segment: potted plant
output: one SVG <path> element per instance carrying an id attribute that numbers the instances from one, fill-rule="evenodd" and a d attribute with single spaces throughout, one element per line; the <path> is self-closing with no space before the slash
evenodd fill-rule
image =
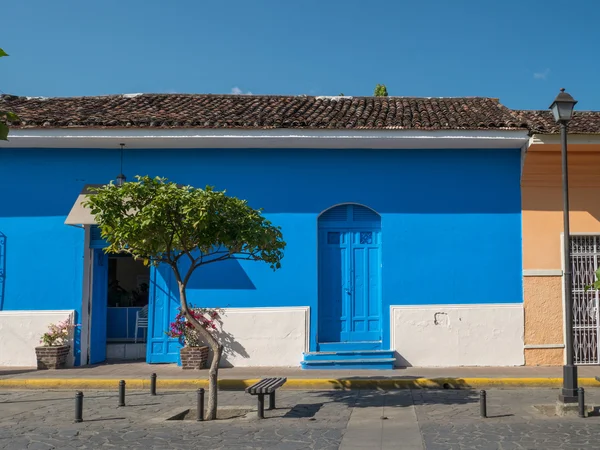
<path id="1" fill-rule="evenodd" d="M 180 309 L 175 319 L 170 325 L 170 329 L 165 333 L 170 337 L 179 339 L 182 345 L 180 352 L 180 357 L 182 365 L 182 369 L 194 369 L 199 370 L 205 368 L 208 358 L 209 347 L 202 343 L 200 335 L 186 318 L 184 313 Z M 220 310 L 214 309 L 190 307 L 189 312 L 207 331 L 213 332 L 217 329 L 216 322 L 220 317 Z"/>
<path id="2" fill-rule="evenodd" d="M 72 331 L 77 325 L 72 324 L 70 318 L 56 324 L 50 324 L 47 332 L 43 334 L 40 342 L 42 346 L 35 347 L 37 363 L 37 370 L 57 369 L 61 369 L 65 367 L 68 354 L 70 350 L 70 346 L 68 342 Z"/>

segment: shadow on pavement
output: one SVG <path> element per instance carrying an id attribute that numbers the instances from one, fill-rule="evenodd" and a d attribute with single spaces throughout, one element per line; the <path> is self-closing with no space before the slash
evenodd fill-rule
<path id="1" fill-rule="evenodd" d="M 21 374 L 26 373 L 37 372 L 37 368 L 12 369 L 9 368 L 0 370 L 0 377 L 5 376 L 12 376 Z"/>
<path id="2" fill-rule="evenodd" d="M 471 404 L 479 402 L 479 392 L 463 384 L 459 386 L 455 383 L 453 388 L 445 382 L 439 379 L 440 387 L 423 389 L 423 385 L 415 384 L 408 388 L 405 382 L 410 377 L 404 377 L 400 388 L 381 388 L 381 384 L 376 382 L 377 378 L 367 379 L 364 384 L 365 379 L 361 377 L 358 381 L 360 382 L 360 390 L 352 378 L 336 380 L 332 391 L 322 391 L 318 393 L 319 397 L 328 399 L 333 402 L 344 402 L 350 407 L 363 408 L 376 406 L 397 407 L 407 407 L 415 405 L 427 405 L 431 404 L 448 405 L 454 405 Z M 367 382 L 372 379 L 372 384 Z"/>
<path id="3" fill-rule="evenodd" d="M 382 389 L 386 390 L 395 389 L 420 389 L 424 388 L 451 389 L 473 389 L 466 381 L 460 378 L 427 378 L 415 376 L 381 377 L 374 376 L 372 377 L 362 377 L 352 377 L 330 380 L 333 389 L 345 390 L 348 389 Z"/>
<path id="4" fill-rule="evenodd" d="M 297 404 L 289 411 L 282 418 L 310 418 L 314 417 L 317 412 L 323 407 L 324 403 L 316 403 L 312 404 Z"/>

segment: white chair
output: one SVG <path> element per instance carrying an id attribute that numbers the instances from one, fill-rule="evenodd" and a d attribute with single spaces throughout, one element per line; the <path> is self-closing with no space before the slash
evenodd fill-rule
<path id="1" fill-rule="evenodd" d="M 135 338 L 133 342 L 137 343 L 138 335 L 138 331 L 140 328 L 144 329 L 144 342 L 146 342 L 146 337 L 148 326 L 148 304 L 140 310 L 136 312 Z"/>

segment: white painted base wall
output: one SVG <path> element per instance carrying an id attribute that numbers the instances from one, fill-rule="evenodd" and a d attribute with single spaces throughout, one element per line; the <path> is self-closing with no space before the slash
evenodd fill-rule
<path id="1" fill-rule="evenodd" d="M 35 347 L 39 346 L 41 337 L 47 330 L 50 324 L 59 322 L 69 318 L 73 321 L 74 315 L 74 310 L 59 310 L 55 311 L 0 311 L 0 367 L 37 367 Z M 68 367 L 73 365 L 73 343 L 71 339 L 71 350 L 67 362 Z"/>
<path id="2" fill-rule="evenodd" d="M 392 349 L 396 350 L 397 366 L 443 367 L 456 366 L 518 366 L 524 364 L 524 313 L 523 304 L 513 304 L 436 305 L 412 306 L 391 306 L 391 341 Z"/>
<path id="3" fill-rule="evenodd" d="M 308 351 L 309 345 L 309 307 L 275 307 L 273 308 L 233 308 L 225 309 L 223 320 L 223 325 L 219 338 L 225 345 L 225 352 L 222 362 L 222 367 L 267 367 L 271 366 L 288 367 L 299 367 L 303 352 Z"/>

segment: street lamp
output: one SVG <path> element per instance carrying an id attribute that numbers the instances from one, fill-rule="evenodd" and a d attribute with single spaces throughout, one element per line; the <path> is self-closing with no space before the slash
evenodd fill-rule
<path id="1" fill-rule="evenodd" d="M 125 143 L 121 143 L 120 146 L 120 173 L 116 178 L 116 185 L 120 187 L 121 186 L 126 182 L 126 177 L 123 173 L 123 155 Z"/>
<path id="2" fill-rule="evenodd" d="M 570 257 L 570 236 L 569 213 L 568 176 L 567 143 L 568 122 L 572 119 L 574 107 L 577 102 L 562 88 L 550 107 L 555 120 L 560 126 L 562 150 L 562 176 L 564 235 L 563 240 L 564 274 L 563 272 L 564 284 L 566 344 L 566 363 L 563 367 L 563 385 L 559 401 L 565 403 L 577 403 L 577 392 L 578 384 L 577 367 L 574 363 L 573 324 L 572 271 Z"/>

